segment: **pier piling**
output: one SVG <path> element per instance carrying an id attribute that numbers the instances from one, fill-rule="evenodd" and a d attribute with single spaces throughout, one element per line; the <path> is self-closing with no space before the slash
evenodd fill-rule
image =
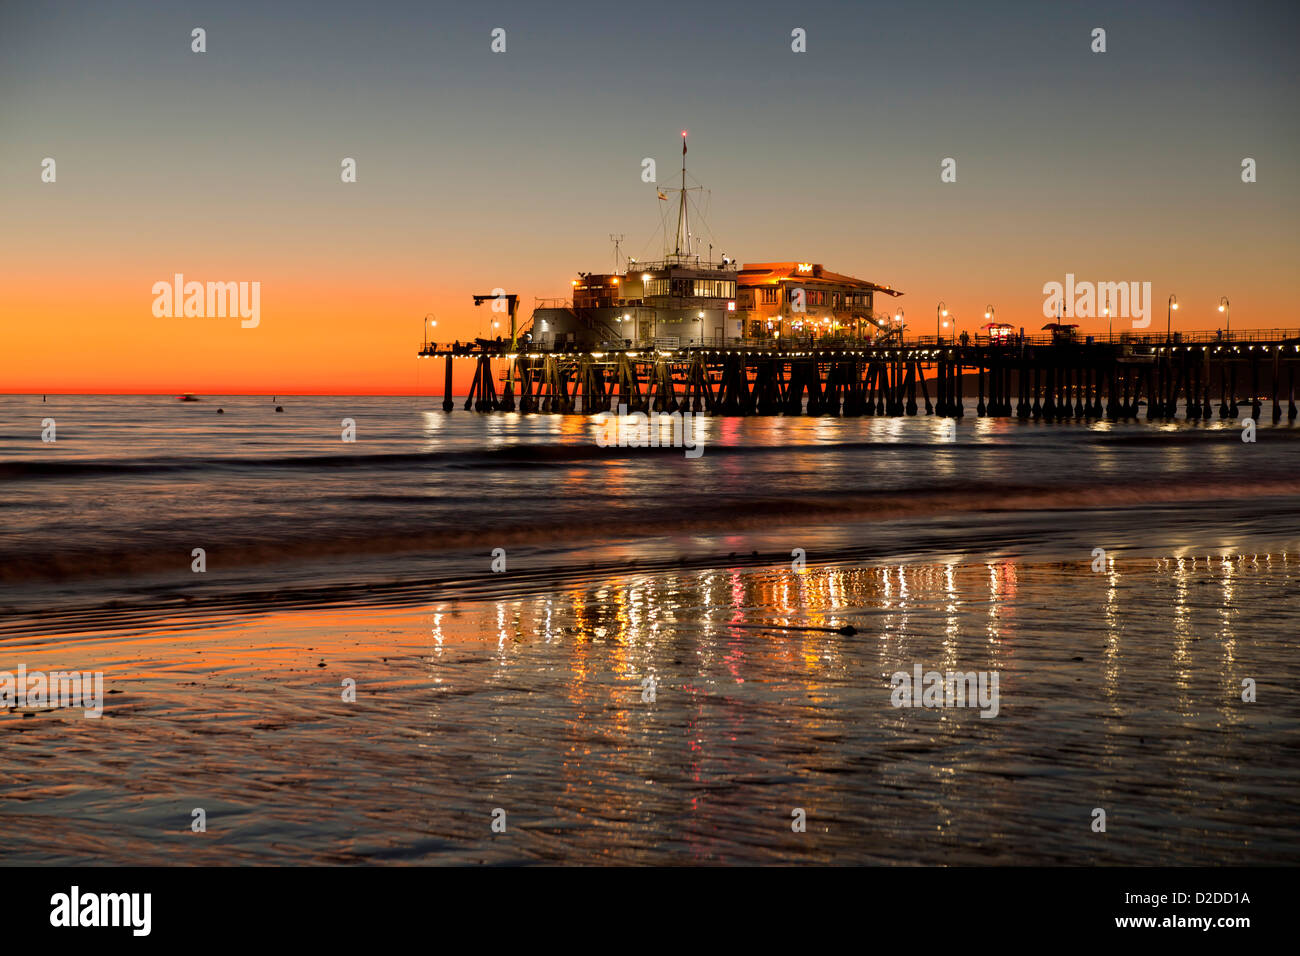
<path id="1" fill-rule="evenodd" d="M 1281 421 L 1284 378 L 1288 421 L 1297 419 L 1295 379 L 1300 362 L 1300 332 L 1279 331 L 1189 340 L 1185 337 L 1134 341 L 981 343 L 977 345 L 877 344 L 828 345 L 824 348 L 763 345 L 741 348 L 688 347 L 649 350 L 549 351 L 509 355 L 485 350 L 427 351 L 420 354 L 445 358 L 442 409 L 453 411 L 453 368 L 458 359 L 475 363 L 465 410 L 555 414 L 598 414 L 620 405 L 637 412 L 689 412 L 727 416 L 769 415 L 856 416 L 864 415 L 964 417 L 967 379 L 973 375 L 974 415 L 1052 421 L 1101 419 L 1209 420 L 1214 412 L 1211 392 L 1217 378 L 1219 419 L 1239 417 L 1238 371 L 1245 368 L 1251 386 L 1245 400 L 1257 421 L 1267 389 L 1274 423 Z"/>

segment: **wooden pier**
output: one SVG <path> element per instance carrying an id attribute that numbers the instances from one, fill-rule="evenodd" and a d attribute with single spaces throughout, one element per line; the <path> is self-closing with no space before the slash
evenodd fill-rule
<path id="1" fill-rule="evenodd" d="M 466 411 L 596 415 L 624 404 L 629 411 L 660 412 L 688 411 L 723 416 L 782 415 L 843 416 L 924 414 L 958 418 L 967 414 L 1057 421 L 1071 419 L 1172 419 L 1182 406 L 1187 419 L 1259 417 L 1262 401 L 1271 397 L 1273 422 L 1280 421 L 1284 402 L 1289 420 L 1296 419 L 1296 376 L 1300 363 L 1300 330 L 1261 330 L 1231 334 L 1199 333 L 1140 338 L 1128 335 L 1083 342 L 1052 337 L 969 344 L 919 341 L 899 344 L 734 342 L 730 344 L 598 351 L 510 352 L 507 347 L 448 350 L 429 345 L 418 354 L 446 362 L 443 410 L 453 410 L 453 363 L 475 362 L 474 379 L 464 405 Z"/>

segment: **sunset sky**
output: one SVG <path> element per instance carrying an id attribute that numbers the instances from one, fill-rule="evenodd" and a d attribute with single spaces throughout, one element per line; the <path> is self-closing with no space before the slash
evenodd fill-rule
<path id="1" fill-rule="evenodd" d="M 641 181 L 642 157 L 657 159 L 660 185 L 671 184 L 685 128 L 690 130 L 690 171 L 706 187 L 714 251 L 745 261 L 805 260 L 898 288 L 909 327 L 930 335 L 939 298 L 972 331 L 991 302 L 1000 320 L 1038 329 L 1046 281 L 1151 281 L 1159 325 L 1168 293 L 1179 295 L 1178 328 L 1217 328 L 1219 296 L 1231 297 L 1233 327 L 1300 327 L 1292 306 L 1300 249 L 1300 119 L 1294 49 L 1300 18 L 1294 3 L 690 3 L 104 2 L 4 5 L 0 13 L 0 392 L 441 393 L 440 367 L 416 359 L 425 313 L 437 315 L 439 341 L 484 334 L 492 314 L 469 297 L 500 286 L 521 296 L 525 318 L 535 298 L 566 296 L 575 272 L 612 268 L 610 233 L 625 233 L 624 253 L 647 259 L 662 251 L 656 186 Z M 151 287 L 179 272 L 194 280 L 261 282 L 261 325 L 243 330 L 237 318 L 155 318 Z M 342 158 L 357 159 L 357 183 L 340 182 Z M 957 183 L 939 182 L 944 157 L 957 159 Z M 1241 182 L 1242 157 L 1258 161 L 1258 182 Z M 1106 29 L 1107 53 L 1090 52 L 1092 28 Z M 207 53 L 190 52 L 193 28 L 207 30 Z M 793 28 L 807 30 L 807 53 L 790 52 Z M 506 29 L 506 53 L 489 51 L 494 27 Z M 41 182 L 43 158 L 56 159 L 57 182 Z M 1105 330 L 1105 319 L 1083 321 L 1083 332 Z"/>

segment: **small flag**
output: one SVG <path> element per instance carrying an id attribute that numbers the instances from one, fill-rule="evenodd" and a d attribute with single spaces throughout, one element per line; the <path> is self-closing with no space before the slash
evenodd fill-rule
<path id="1" fill-rule="evenodd" d="M 667 201 L 668 197 L 665 193 L 661 191 L 657 191 L 658 197 L 661 200 Z"/>

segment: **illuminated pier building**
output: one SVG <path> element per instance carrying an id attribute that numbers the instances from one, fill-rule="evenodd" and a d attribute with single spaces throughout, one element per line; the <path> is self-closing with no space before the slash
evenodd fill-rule
<path id="1" fill-rule="evenodd" d="M 742 265 L 724 254 L 717 259 L 699 254 L 700 239 L 692 233 L 685 162 L 685 136 L 676 234 L 666 242 L 663 258 L 649 263 L 628 259 L 623 272 L 581 273 L 571 282 L 571 299 L 539 301 L 529 329 L 531 347 L 554 351 L 602 348 L 720 346 L 746 339 L 865 337 L 869 341 L 899 334 L 887 310 L 878 315 L 874 311 L 876 295 L 898 296 L 890 287 L 826 270 L 821 264 L 805 262 L 771 262 Z"/>

